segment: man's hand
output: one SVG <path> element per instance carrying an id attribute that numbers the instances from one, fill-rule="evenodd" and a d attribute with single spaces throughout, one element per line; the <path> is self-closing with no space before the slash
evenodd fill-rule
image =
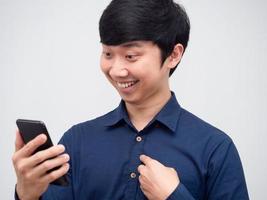
<path id="1" fill-rule="evenodd" d="M 149 200 L 163 200 L 167 199 L 176 188 L 179 185 L 180 181 L 176 171 L 172 168 L 167 167 L 162 164 L 156 160 L 153 159 L 145 155 L 140 155 L 140 160 L 144 163 L 140 165 L 139 164 L 138 171 L 140 174 L 139 178 L 140 186 L 141 189 L 145 195 Z"/>
<path id="2" fill-rule="evenodd" d="M 34 139 L 25 145 L 21 137 L 19 132 L 17 130 L 16 134 L 15 151 L 12 158 L 17 177 L 17 183 L 16 190 L 18 195 L 20 199 L 25 200 L 31 200 L 38 199 L 46 190 L 50 182 L 51 182 L 64 175 L 68 171 L 69 167 L 68 163 L 69 157 L 67 154 L 62 154 L 65 149 L 63 145 L 57 145 L 50 148 L 46 150 L 37 152 L 33 156 L 32 154 L 40 145 L 44 144 L 47 138 L 46 135 L 42 134 L 38 136 Z M 51 172 L 47 173 L 48 170 L 52 169 L 57 166 L 61 166 L 60 168 Z"/>

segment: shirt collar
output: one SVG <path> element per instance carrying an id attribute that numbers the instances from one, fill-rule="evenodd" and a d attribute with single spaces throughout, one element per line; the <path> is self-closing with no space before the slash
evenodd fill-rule
<path id="1" fill-rule="evenodd" d="M 118 124 L 119 123 L 124 120 L 124 121 L 128 121 L 129 120 L 127 111 L 126 110 L 125 104 L 123 100 L 122 99 L 118 107 L 114 110 L 108 114 L 106 115 L 104 125 L 107 126 L 114 126 Z"/>
<path id="2" fill-rule="evenodd" d="M 179 118 L 181 111 L 181 107 L 178 102 L 174 93 L 175 92 L 171 92 L 171 97 L 167 103 L 165 105 L 155 117 L 154 119 L 167 127 L 173 132 L 175 132 L 179 119 Z"/>
<path id="3" fill-rule="evenodd" d="M 151 122 L 157 121 L 164 125 L 168 128 L 173 132 L 175 132 L 179 118 L 181 110 L 181 108 L 175 96 L 174 92 L 171 92 L 171 97 L 165 105 L 160 111 L 154 118 Z M 116 125 L 122 121 L 127 122 L 125 123 L 131 124 L 130 120 L 129 119 L 128 114 L 126 110 L 125 104 L 123 100 L 122 99 L 118 107 L 108 115 L 107 114 L 106 119 L 104 125 L 107 126 L 112 126 Z M 153 123 L 148 123 L 151 124 Z"/>

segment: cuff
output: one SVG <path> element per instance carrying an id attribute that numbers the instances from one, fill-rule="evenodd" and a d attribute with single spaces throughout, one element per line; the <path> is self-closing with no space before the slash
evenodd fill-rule
<path id="1" fill-rule="evenodd" d="M 179 184 L 175 190 L 171 194 L 167 199 L 168 200 L 195 200 L 194 198 L 187 189 L 182 183 L 179 183 Z"/>

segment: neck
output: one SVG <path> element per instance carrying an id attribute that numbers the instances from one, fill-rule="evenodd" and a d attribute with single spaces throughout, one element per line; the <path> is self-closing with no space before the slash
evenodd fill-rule
<path id="1" fill-rule="evenodd" d="M 149 97 L 146 101 L 141 104 L 137 104 L 127 103 L 126 101 L 126 108 L 128 112 L 129 117 L 132 123 L 138 131 L 142 130 L 155 116 L 162 108 L 168 101 L 171 97 L 171 93 L 169 89 L 168 91 L 164 92 L 152 97 Z"/>

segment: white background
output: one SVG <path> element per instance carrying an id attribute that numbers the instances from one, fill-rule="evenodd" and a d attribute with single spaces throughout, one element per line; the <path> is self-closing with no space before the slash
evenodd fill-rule
<path id="1" fill-rule="evenodd" d="M 0 0 L 0 178 L 0 189 L 1 199 L 13 199 L 14 186 L 16 179 L 11 160 L 14 149 L 15 129 L 15 119 L 20 118 L 39 119 L 45 121 L 55 143 L 70 126 L 79 122 L 94 118 L 111 110 L 118 105 L 120 98 L 116 92 L 105 79 L 100 70 L 99 65 L 100 45 L 98 31 L 98 20 L 103 10 L 110 0 L 89 0 L 85 1 L 63 0 Z M 226 132 L 232 137 L 239 151 L 243 164 L 250 196 L 254 200 L 263 200 L 267 199 L 266 187 L 267 169 L 266 146 L 267 135 L 267 72 L 266 68 L 267 36 L 267 11 L 267 2 L 263 0 L 246 1 L 236 0 L 206 0 L 202 1 L 184 0 L 182 3 L 186 9 L 191 20 L 192 28 L 189 46 L 179 67 L 171 79 L 171 88 L 175 92 L 179 102 L 183 107 Z"/>

